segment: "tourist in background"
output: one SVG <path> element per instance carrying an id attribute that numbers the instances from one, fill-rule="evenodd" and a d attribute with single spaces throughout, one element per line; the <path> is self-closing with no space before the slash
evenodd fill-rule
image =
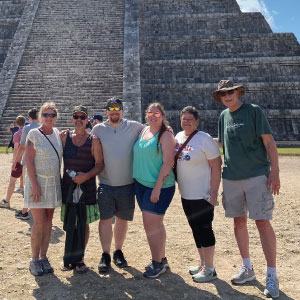
<path id="1" fill-rule="evenodd" d="M 103 118 L 102 115 L 98 114 L 95 114 L 91 120 L 92 124 L 93 127 L 98 124 L 102 123 L 103 122 Z"/>
<path id="2" fill-rule="evenodd" d="M 19 127 L 17 126 L 16 119 L 12 124 L 11 123 L 7 129 L 7 132 L 11 134 L 8 144 L 6 148 L 6 153 L 8 153 L 8 149 L 11 148 L 13 149 L 14 147 L 13 141 L 13 137 L 14 133 L 16 133 L 19 129 Z"/>
<path id="3" fill-rule="evenodd" d="M 175 179 L 172 169 L 174 161 L 175 142 L 174 135 L 168 127 L 164 110 L 161 104 L 154 103 L 149 105 L 146 111 L 146 120 L 149 126 L 145 127 L 134 146 L 133 176 L 135 180 L 135 186 L 137 201 L 142 213 L 144 227 L 150 248 L 152 257 L 152 261 L 147 267 L 143 275 L 148 278 L 155 278 L 166 271 L 168 264 L 165 254 L 166 232 L 163 222 L 165 213 L 170 204 L 175 192 Z"/>
<path id="4" fill-rule="evenodd" d="M 218 277 L 214 267 L 215 238 L 212 226 L 214 215 L 214 207 L 217 203 L 218 193 L 221 177 L 221 161 L 220 152 L 218 146 L 209 134 L 197 130 L 199 123 L 199 113 L 195 107 L 187 106 L 181 112 L 181 126 L 183 130 L 176 135 L 176 152 L 175 161 L 177 173 L 178 186 L 181 196 L 182 205 L 192 231 L 200 259 L 199 265 L 190 268 L 189 271 L 194 281 L 199 282 L 208 282 Z"/>
<path id="5" fill-rule="evenodd" d="M 276 272 L 276 237 L 270 221 L 274 207 L 274 200 L 272 194 L 279 194 L 280 185 L 278 159 L 277 151 L 270 126 L 262 110 L 256 105 L 243 103 L 240 99 L 245 93 L 245 88 L 241 85 L 235 85 L 229 80 L 221 80 L 216 91 L 212 95 L 215 101 L 223 103 L 227 108 L 221 114 L 219 120 L 218 143 L 223 146 L 224 159 L 223 176 L 223 203 L 226 217 L 234 218 L 234 232 L 242 259 L 242 267 L 232 278 L 232 284 L 242 284 L 255 279 L 255 275 L 250 258 L 249 245 L 249 237 L 247 227 L 247 212 L 249 212 L 249 218 L 255 220 L 267 264 L 266 288 L 263 293 L 268 297 L 279 298 L 279 283 Z"/>
<path id="6" fill-rule="evenodd" d="M 16 180 L 20 177 L 22 177 L 22 172 L 21 157 L 19 157 L 17 161 L 16 159 L 16 164 L 14 170 L 12 170 L 10 178 L 9 185 L 7 190 L 6 199 L 4 199 L 0 202 L 0 206 L 9 208 L 10 206 L 10 201 L 11 197 L 14 192 Z M 14 146 L 13 149 L 14 149 L 13 156 L 13 161 L 15 160 L 19 147 L 22 134 L 23 128 L 25 124 L 25 117 L 23 116 L 18 116 L 16 119 L 16 124 L 19 129 L 18 131 L 14 133 L 13 137 L 13 141 L 12 141 Z M 20 183 L 20 188 L 21 186 L 21 181 Z"/>
<path id="7" fill-rule="evenodd" d="M 90 230 L 89 229 L 89 224 L 99 220 L 99 211 L 96 194 L 96 177 L 104 168 L 102 149 L 101 143 L 98 138 L 86 132 L 86 125 L 88 121 L 88 109 L 84 106 L 80 105 L 73 108 L 72 122 L 75 130 L 66 132 L 62 135 L 64 169 L 62 185 L 62 199 L 63 203 L 61 211 L 61 219 L 64 223 L 64 228 L 66 231 L 65 251 L 63 271 L 67 271 L 74 268 L 77 273 L 84 273 L 88 270 L 84 262 L 84 251 L 88 242 Z M 70 192 L 70 187 L 72 191 L 79 185 L 82 194 L 79 199 L 81 203 L 77 206 L 72 203 L 68 203 Z M 79 213 L 80 208 L 85 211 Z M 74 172 L 73 176 L 70 172 Z"/>
<path id="8" fill-rule="evenodd" d="M 41 123 L 41 127 L 30 130 L 27 136 L 25 151 L 25 155 L 27 167 L 27 175 L 25 179 L 25 187 L 24 208 L 30 208 L 34 222 L 32 227 L 31 240 L 32 257 L 30 261 L 29 269 L 32 275 L 39 276 L 45 273 L 52 273 L 53 269 L 48 260 L 47 255 L 51 234 L 54 209 L 61 206 L 61 201 L 60 168 L 63 149 L 58 129 L 54 127 L 58 115 L 58 111 L 54 102 L 47 102 L 42 105 L 39 115 Z"/>
<path id="9" fill-rule="evenodd" d="M 23 177 L 25 177 L 26 171 L 26 162 L 24 153 L 25 151 L 25 145 L 27 136 L 30 130 L 39 127 L 38 118 L 38 110 L 37 108 L 33 108 L 29 110 L 28 111 L 28 115 L 29 125 L 26 125 L 23 129 L 19 147 L 15 158 L 12 167 L 12 171 L 16 170 L 17 163 L 21 160 L 21 163 L 23 167 Z M 22 210 L 17 210 L 15 214 L 16 218 L 24 220 L 29 219 L 28 209 L 23 207 Z"/>

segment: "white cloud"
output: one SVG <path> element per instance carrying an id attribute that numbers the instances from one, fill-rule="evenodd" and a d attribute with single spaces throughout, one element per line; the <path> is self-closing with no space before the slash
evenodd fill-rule
<path id="1" fill-rule="evenodd" d="M 262 0 L 237 0 L 242 12 L 261 12 L 265 17 L 267 21 L 270 25 L 273 30 L 277 28 L 275 24 L 274 18 L 272 14 L 273 13 L 274 15 L 274 12 L 271 13 L 268 9 L 264 1 Z"/>

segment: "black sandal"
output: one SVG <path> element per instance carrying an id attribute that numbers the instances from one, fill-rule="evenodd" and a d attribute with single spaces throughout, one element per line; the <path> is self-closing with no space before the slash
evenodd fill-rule
<path id="1" fill-rule="evenodd" d="M 83 274 L 87 272 L 88 270 L 88 269 L 85 264 L 84 262 L 78 262 L 80 263 L 76 263 L 75 271 L 79 274 Z M 81 270 L 79 269 L 84 268 Z"/>

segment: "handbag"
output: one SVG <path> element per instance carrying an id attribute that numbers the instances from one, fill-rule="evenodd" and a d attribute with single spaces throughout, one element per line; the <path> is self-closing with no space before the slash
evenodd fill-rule
<path id="1" fill-rule="evenodd" d="M 174 172 L 175 179 L 177 182 L 177 161 L 181 153 L 185 147 L 192 138 L 198 131 L 199 130 L 196 130 L 192 133 L 191 133 L 187 139 L 178 150 L 176 153 L 174 160 L 173 172 Z"/>
<path id="2" fill-rule="evenodd" d="M 11 172 L 11 176 L 15 178 L 19 178 L 22 174 L 23 166 L 18 162 L 17 161 L 15 170 L 12 170 Z"/>

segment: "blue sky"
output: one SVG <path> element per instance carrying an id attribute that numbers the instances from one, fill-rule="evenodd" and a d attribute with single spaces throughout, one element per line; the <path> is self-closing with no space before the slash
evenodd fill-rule
<path id="1" fill-rule="evenodd" d="M 274 32 L 293 32 L 300 43 L 300 0 L 237 0 L 240 7 L 243 12 L 251 12 L 258 11 L 262 13 L 265 17 Z"/>

